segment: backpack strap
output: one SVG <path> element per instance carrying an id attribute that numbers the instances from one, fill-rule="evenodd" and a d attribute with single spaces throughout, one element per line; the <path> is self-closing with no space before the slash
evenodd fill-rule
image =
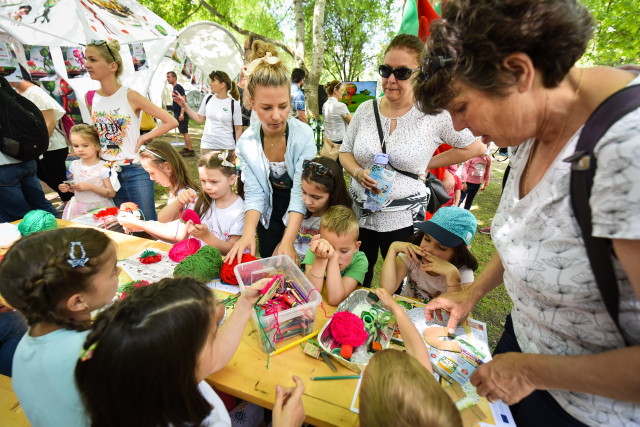
<path id="1" fill-rule="evenodd" d="M 582 235 L 589 260 L 606 309 L 616 324 L 623 337 L 619 321 L 619 292 L 612 257 L 612 245 L 610 239 L 596 237 L 592 236 L 592 211 L 589 203 L 597 162 L 593 152 L 596 145 L 613 124 L 632 111 L 640 107 L 640 84 L 624 88 L 613 94 L 600 104 L 591 115 L 584 126 L 577 144 L 575 154 L 563 160 L 572 163 L 571 170 L 571 201 L 575 217 L 582 231 Z"/>
<path id="2" fill-rule="evenodd" d="M 97 91 L 95 90 L 89 90 L 85 95 L 85 101 L 91 115 L 92 112 L 92 106 L 94 97 Z"/>
<path id="3" fill-rule="evenodd" d="M 229 98 L 231 99 L 231 118 L 232 136 L 235 142 L 237 142 L 235 134 L 234 117 L 234 98 L 230 96 Z"/>

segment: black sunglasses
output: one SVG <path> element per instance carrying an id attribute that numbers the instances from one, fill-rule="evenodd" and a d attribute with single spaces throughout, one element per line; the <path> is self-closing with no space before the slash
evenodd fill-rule
<path id="1" fill-rule="evenodd" d="M 389 66 L 385 64 L 379 65 L 378 71 L 379 75 L 384 78 L 389 78 L 392 73 L 395 76 L 397 80 L 406 80 L 410 78 L 412 74 L 421 69 L 419 68 L 413 69 L 403 66 L 393 69 Z"/>
<path id="2" fill-rule="evenodd" d="M 107 41 L 105 40 L 93 40 L 89 43 L 90 47 L 91 45 L 96 46 L 100 46 L 105 45 L 107 48 L 115 63 L 116 61 L 115 57 L 109 46 Z"/>
<path id="3" fill-rule="evenodd" d="M 333 171 L 326 166 L 311 160 L 304 160 L 303 163 L 303 169 L 305 170 L 311 167 L 313 167 L 316 174 L 322 176 L 329 174 L 333 177 L 334 175 Z"/>
<path id="4" fill-rule="evenodd" d="M 421 66 L 421 76 L 425 81 L 428 80 L 432 77 L 439 71 L 444 68 L 453 64 L 455 60 L 449 56 L 431 56 L 426 58 Z"/>

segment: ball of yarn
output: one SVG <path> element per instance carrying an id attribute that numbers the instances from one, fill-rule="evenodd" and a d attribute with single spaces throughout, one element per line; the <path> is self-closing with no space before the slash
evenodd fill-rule
<path id="1" fill-rule="evenodd" d="M 55 216 L 49 212 L 42 210 L 32 210 L 26 214 L 22 221 L 18 226 L 19 231 L 23 236 L 27 236 L 33 233 L 57 228 L 57 222 Z"/>
<path id="2" fill-rule="evenodd" d="M 364 324 L 361 318 L 352 313 L 345 311 L 341 312 L 336 312 L 332 317 L 330 327 L 333 338 L 340 344 L 348 344 L 353 347 L 357 347 L 364 344 L 368 338 L 368 335 L 364 328 Z"/>
<path id="3" fill-rule="evenodd" d="M 223 262 L 222 257 L 219 250 L 212 246 L 204 246 L 196 253 L 188 256 L 177 265 L 174 270 L 174 277 L 190 277 L 204 282 L 208 282 L 219 277 L 220 270 Z"/>
<path id="4" fill-rule="evenodd" d="M 168 255 L 170 259 L 176 262 L 180 262 L 190 255 L 195 254 L 199 250 L 201 246 L 201 242 L 194 238 L 190 238 L 179 242 L 174 245 L 169 252 Z"/>
<path id="5" fill-rule="evenodd" d="M 248 253 L 244 253 L 239 264 L 236 257 L 232 263 L 223 263 L 220 273 L 220 278 L 223 282 L 234 285 L 238 285 L 238 280 L 234 273 L 234 269 L 236 265 L 248 262 L 257 260 L 257 258 L 252 255 Z"/>
<path id="6" fill-rule="evenodd" d="M 21 237 L 21 233 L 16 225 L 11 223 L 0 223 L 0 249 L 5 249 L 12 245 L 13 243 Z"/>
<path id="7" fill-rule="evenodd" d="M 190 209 L 186 209 L 182 214 L 181 216 L 181 220 L 185 222 L 185 223 L 190 220 L 195 224 L 201 224 L 201 220 L 199 216 L 194 210 Z"/>

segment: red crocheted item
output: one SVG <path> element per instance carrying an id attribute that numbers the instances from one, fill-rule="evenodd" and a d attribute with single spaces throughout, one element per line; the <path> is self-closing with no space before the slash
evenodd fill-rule
<path id="1" fill-rule="evenodd" d="M 336 312 L 331 319 L 330 327 L 333 338 L 340 344 L 348 344 L 355 348 L 365 343 L 368 338 L 368 335 L 364 327 L 364 323 L 361 318 L 347 311 Z"/>
<path id="2" fill-rule="evenodd" d="M 151 264 L 156 263 L 161 261 L 162 257 L 162 255 L 150 250 L 145 250 L 141 255 L 138 260 L 143 264 Z"/>
<path id="3" fill-rule="evenodd" d="M 174 245 L 169 252 L 168 255 L 170 259 L 176 262 L 180 262 L 181 261 L 188 256 L 194 254 L 199 250 L 201 246 L 201 242 L 194 238 L 190 238 L 179 242 Z"/>
<path id="4" fill-rule="evenodd" d="M 186 209 L 182 214 L 181 216 L 181 220 L 186 223 L 186 222 L 190 220 L 195 224 L 201 224 L 201 220 L 199 216 L 194 210 L 190 209 Z"/>
<path id="5" fill-rule="evenodd" d="M 111 207 L 99 211 L 93 215 L 96 219 L 98 219 L 110 216 L 117 216 L 119 209 L 116 207 Z"/>
<path id="6" fill-rule="evenodd" d="M 236 258 L 234 258 L 234 262 L 230 264 L 225 262 L 222 266 L 220 273 L 220 277 L 221 281 L 230 284 L 234 285 L 238 285 L 238 281 L 236 275 L 235 277 L 234 268 L 238 263 Z M 256 260 L 258 259 L 248 253 L 242 255 L 241 262 L 239 263 L 243 263 Z"/>

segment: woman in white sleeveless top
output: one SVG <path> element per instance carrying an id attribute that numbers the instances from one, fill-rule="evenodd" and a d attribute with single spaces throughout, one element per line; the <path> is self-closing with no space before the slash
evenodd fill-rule
<path id="1" fill-rule="evenodd" d="M 118 170 L 118 178 L 120 185 L 114 200 L 117 206 L 125 202 L 135 202 L 146 220 L 157 220 L 154 202 L 154 189 L 149 174 L 140 166 L 138 152 L 141 146 L 150 140 L 164 134 L 178 126 L 177 120 L 167 112 L 156 106 L 139 93 L 120 84 L 118 80 L 123 70 L 123 63 L 119 51 L 121 46 L 117 40 L 105 41 L 90 42 L 85 52 L 86 65 L 90 78 L 100 82 L 100 88 L 90 102 L 91 119 L 99 134 L 102 149 L 101 158 L 118 166 L 111 170 Z M 140 115 L 143 111 L 162 121 L 162 125 L 144 135 L 140 135 Z"/>

